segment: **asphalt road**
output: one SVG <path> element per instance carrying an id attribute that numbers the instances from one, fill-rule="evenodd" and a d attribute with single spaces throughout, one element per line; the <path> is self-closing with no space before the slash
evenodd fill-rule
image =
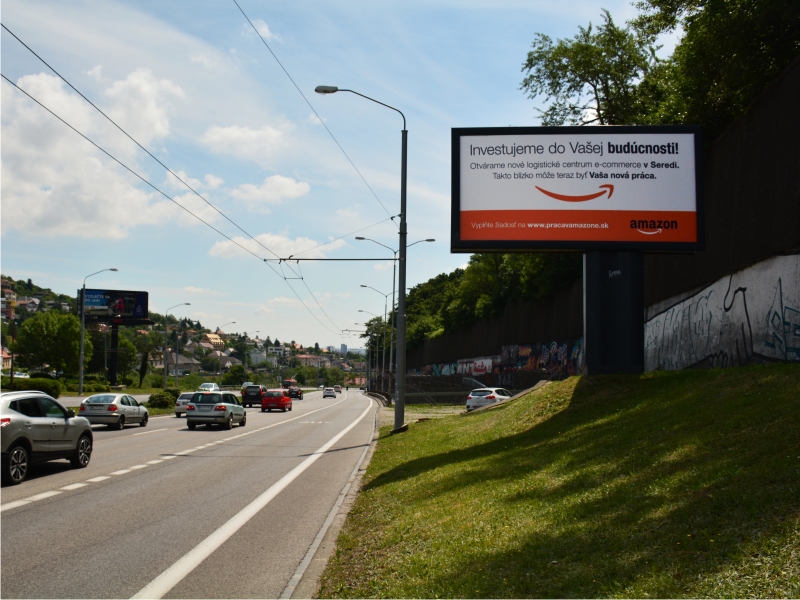
<path id="1" fill-rule="evenodd" d="M 2 488 L 2 566 L 0 594 L 5 598 L 129 598 L 135 596 L 155 598 L 279 598 L 300 565 L 371 439 L 377 405 L 357 391 L 343 392 L 337 399 L 322 399 L 320 392 L 307 393 L 303 401 L 296 401 L 290 413 L 265 413 L 249 408 L 246 426 L 227 431 L 217 427 L 187 430 L 185 418 L 153 417 L 147 427 L 130 426 L 119 432 L 95 425 L 94 455 L 87 469 L 73 470 L 65 460 L 37 466 L 22 485 Z"/>

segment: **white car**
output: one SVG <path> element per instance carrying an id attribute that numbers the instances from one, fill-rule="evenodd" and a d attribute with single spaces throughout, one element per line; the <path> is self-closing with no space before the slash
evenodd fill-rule
<path id="1" fill-rule="evenodd" d="M 335 399 L 337 396 L 335 391 L 334 388 L 330 387 L 326 387 L 323 391 L 323 399 L 327 397 L 330 397 Z"/>
<path id="2" fill-rule="evenodd" d="M 467 412 L 481 407 L 496 403 L 503 400 L 507 400 L 512 397 L 512 393 L 502 388 L 480 388 L 470 392 L 466 401 L 466 406 Z"/>
<path id="3" fill-rule="evenodd" d="M 220 390 L 219 386 L 215 383 L 204 383 L 199 386 L 198 391 L 210 392 L 219 391 L 221 391 Z"/>
<path id="4" fill-rule="evenodd" d="M 30 378 L 30 375 L 28 373 L 20 372 L 14 372 L 14 377 L 22 379 L 25 378 L 25 379 Z"/>
<path id="5" fill-rule="evenodd" d="M 176 417 L 180 417 L 182 415 L 186 413 L 186 406 L 191 400 L 195 392 L 187 392 L 179 395 L 175 403 L 175 411 Z"/>

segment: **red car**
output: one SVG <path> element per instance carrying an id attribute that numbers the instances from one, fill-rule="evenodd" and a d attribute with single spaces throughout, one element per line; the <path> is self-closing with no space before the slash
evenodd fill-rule
<path id="1" fill-rule="evenodd" d="M 261 403 L 261 411 L 264 412 L 280 409 L 284 412 L 292 410 L 292 402 L 289 391 L 285 389 L 271 389 L 265 391 Z"/>

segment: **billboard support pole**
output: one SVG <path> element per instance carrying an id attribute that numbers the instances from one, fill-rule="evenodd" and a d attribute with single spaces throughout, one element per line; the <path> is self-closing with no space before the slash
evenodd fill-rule
<path id="1" fill-rule="evenodd" d="M 118 357 L 119 335 L 119 324 L 115 322 L 112 323 L 110 357 L 109 373 L 110 377 L 110 385 L 115 386 L 119 385 L 118 378 Z"/>

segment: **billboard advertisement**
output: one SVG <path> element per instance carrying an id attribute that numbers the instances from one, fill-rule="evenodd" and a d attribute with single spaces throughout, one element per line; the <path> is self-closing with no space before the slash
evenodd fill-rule
<path id="1" fill-rule="evenodd" d="M 130 319 L 148 319 L 148 292 L 137 291 L 104 290 L 90 289 L 85 289 L 85 317 L 90 320 L 110 320 L 115 318 Z M 78 298 L 80 299 L 81 290 L 78 290 Z"/>
<path id="2" fill-rule="evenodd" d="M 692 126 L 599 126 L 595 127 L 459 128 L 452 129 L 452 199 L 451 252 L 564 249 L 587 250 L 697 251 L 703 248 L 700 127 Z"/>

